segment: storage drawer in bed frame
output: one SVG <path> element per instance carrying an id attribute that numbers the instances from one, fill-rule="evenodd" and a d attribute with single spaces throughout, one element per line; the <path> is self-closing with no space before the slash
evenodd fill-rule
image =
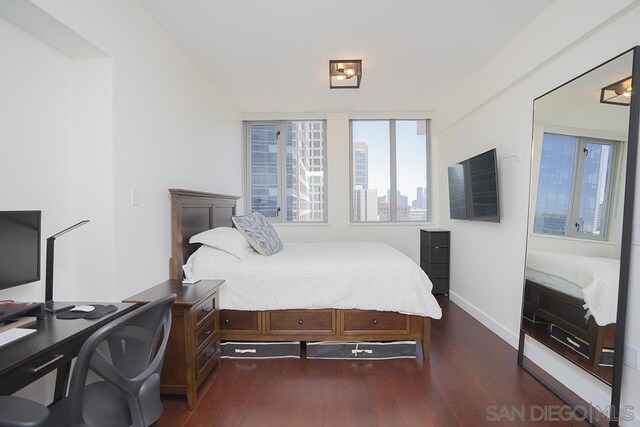
<path id="1" fill-rule="evenodd" d="M 586 317 L 586 311 L 583 307 L 584 301 L 580 299 L 570 296 L 528 280 L 525 280 L 523 315 L 526 322 L 548 322 L 548 336 L 552 336 L 551 325 L 555 326 L 557 332 L 559 327 L 564 333 L 574 341 L 587 343 L 578 352 L 588 357 L 593 366 L 600 364 L 604 348 L 615 348 L 615 324 L 600 326 L 596 324 L 593 316 Z M 557 333 L 552 337 L 559 341 L 563 340 Z M 568 345 L 575 349 L 576 346 Z"/>
<path id="2" fill-rule="evenodd" d="M 317 309 L 319 310 L 290 310 L 254 311 L 220 310 L 222 341 L 287 341 L 294 335 L 297 340 L 310 341 L 371 339 L 388 340 L 403 340 L 408 338 L 421 339 L 424 325 L 424 318 L 393 312 L 366 310 Z"/>

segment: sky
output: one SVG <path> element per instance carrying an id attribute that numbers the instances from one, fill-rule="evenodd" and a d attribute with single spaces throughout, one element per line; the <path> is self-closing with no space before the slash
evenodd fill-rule
<path id="1" fill-rule="evenodd" d="M 403 195 L 408 196 L 409 203 L 416 199 L 416 187 L 426 187 L 426 135 L 418 135 L 418 126 L 416 120 L 396 120 L 396 127 L 397 187 Z M 353 143 L 366 142 L 368 147 L 369 181 L 369 189 L 378 189 L 378 196 L 385 195 L 390 186 L 390 150 L 389 121 L 360 120 L 353 122 Z"/>

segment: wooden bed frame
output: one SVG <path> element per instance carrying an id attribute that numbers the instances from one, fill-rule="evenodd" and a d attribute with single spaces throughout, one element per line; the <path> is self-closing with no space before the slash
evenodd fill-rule
<path id="1" fill-rule="evenodd" d="M 430 318 L 391 312 L 359 310 L 327 309 L 308 310 L 301 310 L 241 311 L 233 310 L 221 310 L 221 339 L 237 341 L 376 341 L 421 340 L 423 360 L 428 360 L 430 341 Z M 219 194 L 177 189 L 170 189 L 172 208 L 172 257 L 170 261 L 170 274 L 172 279 L 179 279 L 183 278 L 182 267 L 188 258 L 199 247 L 188 243 L 191 236 L 211 228 L 220 227 L 233 227 L 232 216 L 236 214 L 236 203 L 239 197 Z"/>
<path id="2" fill-rule="evenodd" d="M 532 322 L 531 316 L 549 324 L 554 324 L 589 344 L 589 362 L 594 366 L 599 366 L 601 359 L 603 348 L 613 349 L 615 345 L 615 334 L 616 324 L 611 324 L 604 326 L 598 326 L 592 315 L 587 318 L 587 311 L 584 307 L 585 301 L 526 279 L 524 294 L 524 321 Z M 545 333 L 549 334 L 548 326 Z"/>

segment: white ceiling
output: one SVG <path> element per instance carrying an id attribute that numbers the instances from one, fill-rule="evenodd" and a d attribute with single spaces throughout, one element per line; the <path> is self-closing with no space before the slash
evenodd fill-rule
<path id="1" fill-rule="evenodd" d="M 600 88 L 631 76 L 632 72 L 633 53 L 629 52 L 613 60 L 542 97 L 535 101 L 535 124 L 549 126 L 557 126 L 569 128 L 586 129 L 624 135 L 628 132 L 629 124 L 629 107 L 600 103 Z"/>
<path id="2" fill-rule="evenodd" d="M 509 42 L 554 0 L 398 0 L 392 1 L 352 0 L 348 1 L 326 0 L 313 2 L 306 0 L 238 0 L 230 1 L 208 0 L 139 0 L 145 9 L 194 60 L 231 101 L 244 113 L 367 111 L 428 111 Z M 328 63 L 329 59 L 363 59 L 363 75 L 360 89 L 329 90 L 328 85 Z"/>

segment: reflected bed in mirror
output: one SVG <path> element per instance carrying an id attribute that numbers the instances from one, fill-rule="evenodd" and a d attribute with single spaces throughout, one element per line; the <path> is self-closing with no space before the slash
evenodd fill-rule
<path id="1" fill-rule="evenodd" d="M 616 334 L 621 325 L 619 315 L 619 295 L 626 299 L 626 282 L 621 282 L 621 268 L 628 268 L 629 243 L 624 241 L 633 207 L 633 198 L 624 192 L 635 175 L 637 132 L 630 132 L 630 125 L 638 127 L 637 106 L 632 107 L 630 86 L 634 57 L 633 49 L 534 100 L 534 113 L 529 216 L 519 359 L 521 366 L 526 337 L 533 338 L 613 388 L 612 402 L 619 398 L 619 386 L 616 382 L 615 365 L 624 343 L 616 343 Z M 602 97 L 603 89 L 609 90 L 621 81 L 626 84 L 614 98 L 624 100 L 613 103 Z M 627 301 L 620 301 L 624 314 Z"/>

